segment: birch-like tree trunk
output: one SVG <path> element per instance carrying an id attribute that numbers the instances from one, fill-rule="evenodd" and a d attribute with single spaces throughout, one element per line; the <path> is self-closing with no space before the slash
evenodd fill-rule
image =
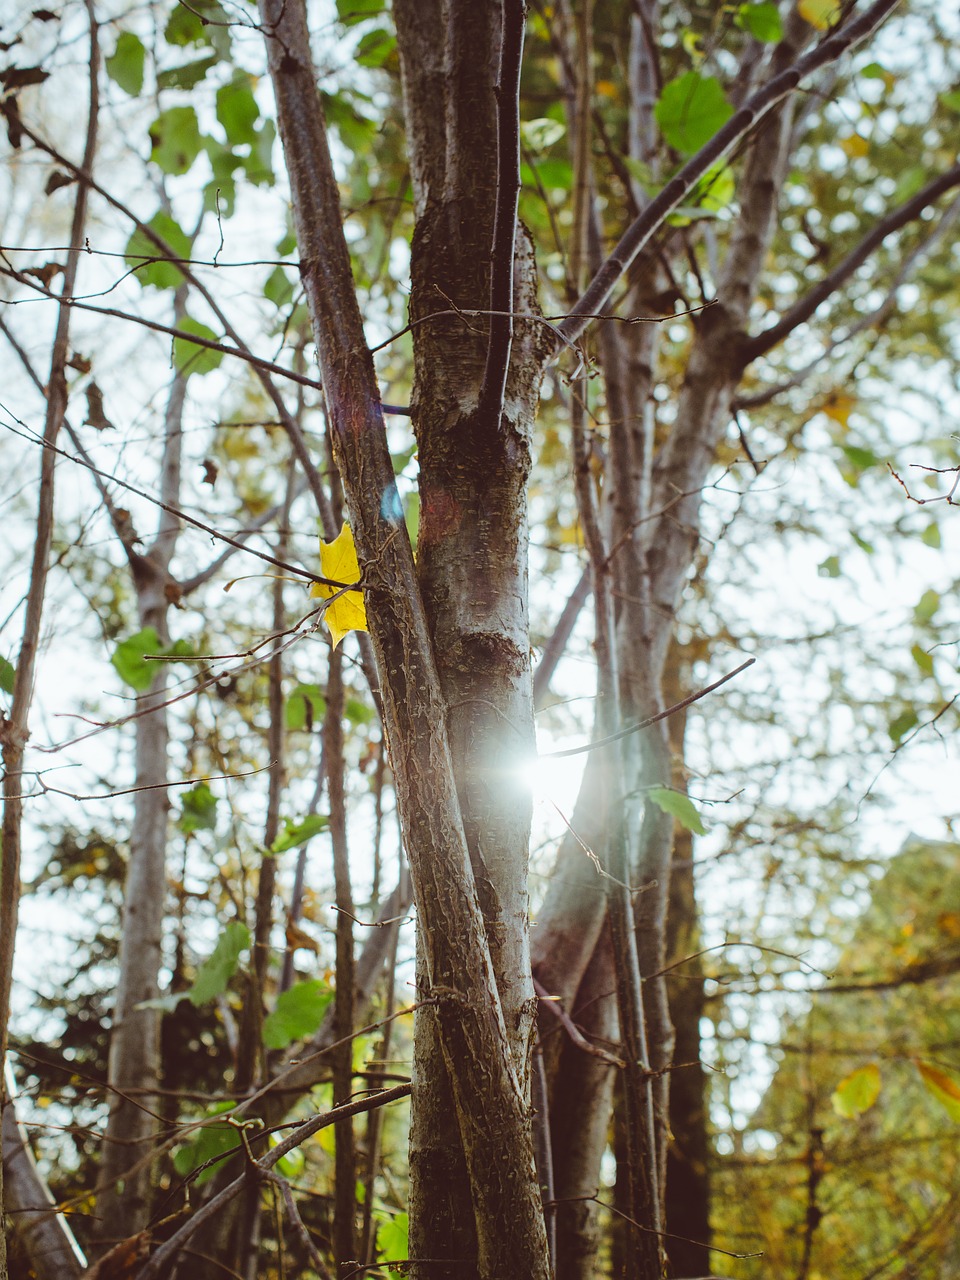
<path id="1" fill-rule="evenodd" d="M 113 1015 L 108 1066 L 109 1115 L 105 1134 L 97 1201 L 101 1238 L 104 1244 L 133 1235 L 145 1227 L 150 1216 L 151 1154 L 156 1127 L 155 1091 L 160 1079 L 160 1011 L 144 1005 L 157 999 L 162 958 L 162 936 L 166 902 L 166 861 L 169 800 L 167 791 L 169 726 L 165 700 L 168 673 L 160 662 L 151 688 L 138 699 L 135 726 L 135 801 L 123 908 L 119 979 Z M 175 595 L 170 570 L 179 531 L 178 519 L 164 509 L 155 539 L 143 555 L 135 550 L 128 530 L 123 537 L 135 588 L 140 629 L 154 627 L 162 647 L 169 644 L 169 613 Z M 179 372 L 173 376 L 166 406 L 160 492 L 169 509 L 179 505 L 182 442 L 182 418 L 188 378 Z M 174 310 L 182 315 L 186 289 L 180 288 Z"/>

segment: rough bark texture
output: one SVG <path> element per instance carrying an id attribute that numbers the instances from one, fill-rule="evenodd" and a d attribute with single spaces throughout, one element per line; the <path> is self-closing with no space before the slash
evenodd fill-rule
<path id="1" fill-rule="evenodd" d="M 459 805 L 456 776 L 446 726 L 448 706 L 435 665 L 429 624 L 422 603 L 387 446 L 372 360 L 366 347 L 342 229 L 339 204 L 309 52 L 309 39 L 302 4 L 262 0 L 261 13 L 292 195 L 304 285 L 312 315 L 337 462 L 347 498 L 363 577 L 368 620 L 382 688 L 386 725 L 419 916 L 426 985 L 420 995 L 434 1001 L 473 1197 L 480 1275 L 546 1277 L 549 1271 L 543 1215 L 535 1177 L 526 1088 L 512 1051 L 520 1029 L 504 1019 Z"/>
<path id="2" fill-rule="evenodd" d="M 536 331 L 518 324 L 502 414 L 480 402 L 488 351 L 488 323 L 482 315 L 472 322 L 449 313 L 451 308 L 483 312 L 489 305 L 498 166 L 496 87 L 500 54 L 500 5 L 491 2 L 443 9 L 406 1 L 395 6 L 417 213 L 412 262 L 411 318 L 416 322 L 413 422 L 419 447 L 421 513 L 418 543 L 418 575 L 448 707 L 448 725 L 460 806 L 515 1069 L 524 1098 L 528 1097 L 534 1002 L 530 976 L 526 874 L 531 810 L 529 794 L 517 782 L 519 767 L 534 749 L 528 636 L 525 490 L 540 374 Z M 411 1143 L 411 1256 L 458 1259 L 452 1274 L 467 1276 L 473 1272 L 471 1196 L 434 1012 L 424 1010 L 416 1028 Z M 536 278 L 531 248 L 524 236 L 516 255 L 514 309 L 528 312 L 536 309 Z"/>

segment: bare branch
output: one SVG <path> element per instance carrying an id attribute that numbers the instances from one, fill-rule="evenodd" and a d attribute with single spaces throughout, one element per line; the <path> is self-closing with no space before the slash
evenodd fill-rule
<path id="1" fill-rule="evenodd" d="M 619 740 L 668 718 L 699 700 L 723 685 L 756 662 L 756 658 L 750 658 L 735 669 L 711 684 L 697 691 L 670 707 L 642 721 L 624 728 L 613 734 L 580 747 L 545 753 L 541 755 L 540 759 L 563 758 L 585 753 Z"/>
<path id="2" fill-rule="evenodd" d="M 897 291 L 912 277 L 917 267 L 927 258 L 934 247 L 960 218 L 960 197 L 956 197 L 947 208 L 929 235 L 906 256 L 879 306 L 861 318 L 845 332 L 828 343 L 818 355 L 789 378 L 758 393 L 737 398 L 733 405 L 734 412 L 762 407 L 780 395 L 799 386 L 827 359 L 857 336 L 870 328 L 879 327 L 895 307 Z"/>
<path id="3" fill-rule="evenodd" d="M 574 308 L 576 312 L 599 312 L 606 303 L 616 283 L 664 222 L 666 218 L 684 199 L 711 167 L 730 152 L 771 108 L 794 91 L 807 76 L 838 58 L 854 45 L 870 35 L 896 6 L 899 0 L 876 0 L 863 14 L 831 33 L 812 50 L 798 59 L 793 66 L 777 75 L 749 98 L 746 102 L 717 133 L 661 190 L 627 229 Z M 586 324 L 578 319 L 561 322 L 560 331 L 565 341 L 573 341 L 583 333 Z"/>
<path id="4" fill-rule="evenodd" d="M 886 237 L 918 217 L 923 210 L 945 192 L 960 185 L 960 164 L 957 164 L 928 184 L 915 196 L 881 219 L 850 253 L 776 324 L 744 343 L 741 355 L 743 367 L 771 349 L 814 314 L 818 307 L 843 285 L 880 245 Z"/>

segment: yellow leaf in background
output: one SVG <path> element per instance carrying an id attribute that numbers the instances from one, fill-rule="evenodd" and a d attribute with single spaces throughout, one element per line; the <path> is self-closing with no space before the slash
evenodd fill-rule
<path id="1" fill-rule="evenodd" d="M 834 391 L 820 404 L 820 411 L 843 427 L 847 427 L 850 414 L 856 403 L 855 398 L 841 391 Z"/>
<path id="2" fill-rule="evenodd" d="M 800 0 L 798 11 L 801 16 L 818 30 L 826 30 L 837 22 L 841 13 L 841 6 L 838 0 Z"/>
<path id="3" fill-rule="evenodd" d="M 852 158 L 862 157 L 868 154 L 870 147 L 869 141 L 858 134 L 852 134 L 845 138 L 840 142 L 840 146 L 846 154 Z"/>
<path id="4" fill-rule="evenodd" d="M 845 1118 L 855 1118 L 872 1107 L 878 1098 L 881 1088 L 881 1076 L 877 1064 L 869 1064 L 856 1070 L 842 1080 L 830 1099 L 835 1112 Z"/>
<path id="5" fill-rule="evenodd" d="M 323 583 L 313 583 L 310 589 L 311 596 L 327 600 L 336 597 L 326 609 L 324 614 L 335 648 L 347 634 L 353 630 L 368 631 L 362 592 L 358 590 L 337 594 L 340 589 Z M 339 535 L 330 543 L 320 542 L 320 557 L 321 571 L 324 577 L 343 583 L 359 582 L 361 576 L 354 539 L 349 526 L 345 522 Z"/>
<path id="6" fill-rule="evenodd" d="M 915 1064 L 929 1092 L 940 1102 L 955 1121 L 960 1121 L 960 1082 L 955 1073 L 948 1073 L 916 1059 Z"/>

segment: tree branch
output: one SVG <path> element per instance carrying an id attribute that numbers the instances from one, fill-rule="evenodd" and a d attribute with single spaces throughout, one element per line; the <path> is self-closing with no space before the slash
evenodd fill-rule
<path id="1" fill-rule="evenodd" d="M 370 1098 L 364 1098 L 340 1106 L 314 1117 L 300 1125 L 285 1139 L 272 1148 L 255 1162 L 253 1168 L 262 1172 L 270 1170 L 286 1155 L 316 1133 L 345 1118 L 380 1107 L 409 1096 L 413 1085 L 405 1083 L 383 1091 Z M 165 1269 L 185 1244 L 204 1223 L 216 1217 L 245 1187 L 248 1175 L 245 1171 L 195 1213 L 186 1224 L 159 1248 L 137 1275 L 136 1280 L 161 1280 L 170 1273 Z"/>
<path id="2" fill-rule="evenodd" d="M 821 304 L 829 298 L 871 255 L 881 244 L 885 238 L 919 216 L 923 210 L 945 192 L 960 185 L 960 163 L 928 184 L 915 196 L 880 220 L 836 268 L 814 287 L 773 326 L 745 342 L 741 353 L 742 365 L 745 366 L 777 345 L 796 328 L 810 318 Z"/>
<path id="3" fill-rule="evenodd" d="M 862 317 L 844 333 L 832 341 L 812 360 L 789 378 L 760 392 L 736 398 L 733 404 L 734 412 L 762 407 L 781 395 L 799 386 L 827 359 L 861 333 L 882 323 L 894 308 L 898 291 L 912 276 L 916 268 L 930 253 L 935 245 L 960 218 L 960 197 L 956 197 L 948 207 L 930 234 L 907 255 L 890 285 L 881 304 L 868 314 Z"/>
<path id="4" fill-rule="evenodd" d="M 897 5 L 898 0 L 876 0 L 863 14 L 831 33 L 812 50 L 798 59 L 794 65 L 777 75 L 749 98 L 743 106 L 717 133 L 661 190 L 627 229 L 574 307 L 574 313 L 599 312 L 606 303 L 616 283 L 671 213 L 684 199 L 710 168 L 730 152 L 770 109 L 795 90 L 807 76 L 838 58 L 854 45 L 870 35 Z M 565 341 L 575 341 L 584 331 L 587 323 L 576 315 L 560 323 L 559 330 Z"/>
<path id="5" fill-rule="evenodd" d="M 483 421 L 498 423 L 502 413 L 513 338 L 513 285 L 517 214 L 520 185 L 519 91 L 526 13 L 525 0 L 503 0 L 500 67 L 497 94 L 498 175 L 491 255 L 489 336 L 486 362 L 478 403 L 478 413 Z"/>

